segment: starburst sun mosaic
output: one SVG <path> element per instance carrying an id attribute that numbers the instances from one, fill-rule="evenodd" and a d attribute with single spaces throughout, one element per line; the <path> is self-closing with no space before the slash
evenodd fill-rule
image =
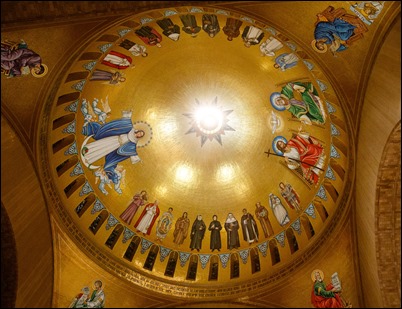
<path id="1" fill-rule="evenodd" d="M 222 146 L 222 139 L 221 135 L 225 135 L 225 131 L 235 131 L 235 129 L 228 125 L 228 115 L 234 110 L 222 110 L 222 107 L 219 107 L 217 102 L 219 98 L 215 97 L 215 98 L 210 104 L 200 103 L 198 99 L 195 99 L 197 105 L 195 109 L 192 113 L 184 113 L 183 115 L 189 118 L 191 127 L 185 134 L 195 133 L 197 137 L 201 137 L 201 148 L 207 140 L 211 141 L 216 140 Z"/>

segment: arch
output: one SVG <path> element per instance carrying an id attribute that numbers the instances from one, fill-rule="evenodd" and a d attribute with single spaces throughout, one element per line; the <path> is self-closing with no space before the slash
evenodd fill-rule
<path id="1" fill-rule="evenodd" d="M 6 210 L 1 202 L 1 278 L 2 282 L 1 287 L 1 308 L 14 308 L 16 300 L 17 295 L 18 281 L 18 274 L 16 257 L 17 255 L 16 243 L 12 226 L 10 219 Z"/>
<path id="2" fill-rule="evenodd" d="M 328 217 L 328 213 L 325 207 L 322 203 L 321 201 L 315 200 L 313 202 L 314 206 L 318 213 L 322 221 L 325 222 Z"/>
<path id="3" fill-rule="evenodd" d="M 67 77 L 65 81 L 65 83 L 78 80 L 86 79 L 88 77 L 89 73 L 88 71 L 80 71 L 82 72 L 78 72 L 70 73 Z"/>
<path id="4" fill-rule="evenodd" d="M 89 227 L 90 230 L 95 236 L 97 232 L 102 225 L 104 223 L 108 216 L 108 211 L 106 210 L 102 210 L 102 211 L 94 220 Z"/>
<path id="5" fill-rule="evenodd" d="M 238 253 L 232 253 L 230 257 L 230 279 L 239 278 L 240 274 L 240 270 L 239 257 Z"/>
<path id="6" fill-rule="evenodd" d="M 79 59 L 80 60 L 92 60 L 99 59 L 101 57 L 102 53 L 100 52 L 85 52 L 84 55 L 83 53 Z"/>
<path id="7" fill-rule="evenodd" d="M 379 166 L 376 187 L 375 214 L 375 235 L 378 271 L 378 275 L 382 299 L 385 307 L 391 308 L 400 306 L 400 289 L 401 283 L 400 279 L 401 271 L 401 225 L 400 225 L 401 211 L 401 122 L 399 121 L 390 134 L 384 148 Z"/>
<path id="8" fill-rule="evenodd" d="M 114 229 L 110 235 L 105 243 L 105 245 L 111 249 L 113 249 L 118 239 L 122 233 L 123 231 L 123 226 L 120 224 L 118 224 Z"/>
<path id="9" fill-rule="evenodd" d="M 148 270 L 152 271 L 154 264 L 156 260 L 157 255 L 159 251 L 159 246 L 155 245 L 152 245 L 149 252 L 144 264 L 143 268 Z"/>
<path id="10" fill-rule="evenodd" d="M 56 105 L 57 103 L 57 106 L 70 102 L 72 102 L 76 100 L 80 97 L 80 92 L 74 92 L 66 94 L 59 96 Z"/>
<path id="11" fill-rule="evenodd" d="M 288 241 L 289 246 L 291 254 L 292 254 L 298 251 L 299 249 L 298 243 L 296 237 L 292 228 L 288 228 L 286 231 L 286 237 Z"/>
<path id="12" fill-rule="evenodd" d="M 273 239 L 269 241 L 269 247 L 271 258 L 272 266 L 280 262 L 280 256 L 279 251 L 276 240 Z"/>
<path id="13" fill-rule="evenodd" d="M 99 41 L 114 42 L 119 39 L 119 36 L 115 35 L 107 34 L 102 35 L 99 39 L 98 37 L 97 41 Z"/>
<path id="14" fill-rule="evenodd" d="M 57 173 L 59 177 L 65 173 L 65 172 L 76 164 L 77 164 L 78 160 L 77 155 L 66 160 L 57 166 L 56 169 Z"/>
<path id="15" fill-rule="evenodd" d="M 173 277 L 175 272 L 176 267 L 178 258 L 178 254 L 176 251 L 172 251 L 169 255 L 168 263 L 167 263 L 164 275 L 169 277 Z"/>
<path id="16" fill-rule="evenodd" d="M 336 202 L 338 198 L 339 194 L 338 192 L 333 185 L 329 181 L 325 180 L 324 182 L 324 186 L 326 190 L 329 194 L 334 202 Z"/>
<path id="17" fill-rule="evenodd" d="M 53 121 L 53 125 L 52 129 L 54 130 L 64 125 L 72 122 L 75 118 L 75 114 L 66 114 L 68 115 L 64 115 L 58 118 Z"/>
<path id="18" fill-rule="evenodd" d="M 219 261 L 217 256 L 215 255 L 214 254 L 211 258 L 210 264 L 209 275 L 208 279 L 209 281 L 213 280 L 217 280 L 218 279 L 219 267 Z"/>
<path id="19" fill-rule="evenodd" d="M 260 271 L 261 270 L 261 266 L 260 262 L 259 253 L 257 247 L 255 247 L 250 250 L 251 266 L 251 270 L 252 274 L 253 274 Z"/>
<path id="20" fill-rule="evenodd" d="M 190 259 L 189 265 L 186 277 L 187 280 L 195 280 L 196 278 L 198 262 L 198 256 L 196 255 L 192 255 Z"/>
<path id="21" fill-rule="evenodd" d="M 344 180 L 345 172 L 344 168 L 338 163 L 333 159 L 331 157 L 330 164 L 331 168 L 338 174 L 342 181 Z"/>
<path id="22" fill-rule="evenodd" d="M 346 157 L 347 155 L 347 149 L 346 145 L 342 142 L 335 136 L 336 137 L 332 137 L 332 141 L 335 147 L 339 149 Z"/>
<path id="23" fill-rule="evenodd" d="M 68 185 L 64 188 L 64 192 L 65 192 L 67 198 L 71 196 L 75 191 L 84 184 L 85 180 L 85 179 L 81 174 L 81 176 L 74 180 Z"/>
<path id="24" fill-rule="evenodd" d="M 304 214 L 299 218 L 301 219 L 301 223 L 303 227 L 308 239 L 310 240 L 315 234 L 314 228 L 313 227 L 309 219 L 306 214 Z"/>
<path id="25" fill-rule="evenodd" d="M 81 201 L 75 209 L 76 214 L 80 217 L 84 214 L 89 207 L 95 200 L 95 195 L 92 193 L 91 193 L 82 201 Z"/>
<path id="26" fill-rule="evenodd" d="M 131 262 L 139 246 L 141 240 L 139 236 L 134 236 L 128 247 L 125 252 L 123 258 L 124 258 Z"/>
<path id="27" fill-rule="evenodd" d="M 75 138 L 73 134 L 72 136 L 71 134 L 55 142 L 52 146 L 53 154 L 57 153 L 59 151 L 69 145 L 73 143 Z"/>

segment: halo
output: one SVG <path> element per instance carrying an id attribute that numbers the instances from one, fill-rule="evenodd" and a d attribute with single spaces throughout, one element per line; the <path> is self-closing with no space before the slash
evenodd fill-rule
<path id="1" fill-rule="evenodd" d="M 327 46 L 328 45 L 324 44 L 324 48 L 325 49 L 321 50 L 316 47 L 316 44 L 317 40 L 313 40 L 311 43 L 312 48 L 317 52 L 320 53 L 326 53 L 327 51 Z"/>
<path id="2" fill-rule="evenodd" d="M 315 269 L 311 274 L 311 278 L 314 283 L 316 281 L 315 274 L 317 272 L 319 272 L 322 280 L 324 279 L 324 273 L 319 269 Z"/>
<path id="3" fill-rule="evenodd" d="M 31 69 L 31 73 L 34 77 L 39 78 L 40 78 L 46 75 L 48 71 L 48 66 L 42 63 L 40 66 L 41 66 L 42 69 L 43 67 L 43 72 L 39 74 L 35 72 L 34 68 Z"/>
<path id="4" fill-rule="evenodd" d="M 285 137 L 281 136 L 277 136 L 273 139 L 272 143 L 272 147 L 275 153 L 281 156 L 284 154 L 277 148 L 277 142 L 279 141 L 283 141 L 286 145 L 287 143 L 287 139 Z"/>
<path id="5" fill-rule="evenodd" d="M 137 146 L 138 147 L 144 147 L 148 145 L 151 141 L 153 133 L 152 128 L 147 122 L 143 121 L 137 121 L 133 123 L 135 130 L 141 130 L 145 132 L 145 134 L 142 138 L 138 139 Z"/>
<path id="6" fill-rule="evenodd" d="M 273 92 L 270 97 L 270 100 L 271 104 L 276 110 L 281 111 L 285 110 L 286 108 L 283 106 L 279 106 L 275 101 L 277 98 L 281 96 L 281 93 L 277 92 Z"/>
<path id="7" fill-rule="evenodd" d="M 101 290 L 103 290 L 105 285 L 103 281 L 99 279 L 97 279 L 92 282 L 92 287 L 95 291 L 96 288 L 95 283 L 96 281 L 100 281 L 102 283 Z"/>

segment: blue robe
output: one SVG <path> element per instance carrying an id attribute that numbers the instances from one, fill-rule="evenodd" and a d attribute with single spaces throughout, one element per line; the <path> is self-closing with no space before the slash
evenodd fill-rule
<path id="1" fill-rule="evenodd" d="M 333 22 L 320 22 L 315 26 L 314 36 L 316 40 L 322 39 L 326 39 L 325 44 L 331 44 L 335 40 L 335 36 L 344 41 L 348 40 L 354 33 L 355 26 L 345 21 L 338 18 L 335 18 Z M 341 44 L 337 51 L 342 51 L 348 48 L 343 44 Z"/>
<path id="2" fill-rule="evenodd" d="M 121 118 L 119 119 L 113 120 L 103 125 L 95 122 L 91 122 L 87 124 L 87 126 L 83 127 L 82 132 L 83 135 L 87 136 L 94 135 L 92 136 L 95 140 L 99 140 L 106 137 L 119 135 L 124 134 L 128 134 L 132 130 L 133 126 L 132 122 L 130 118 Z M 118 183 L 118 176 L 114 170 L 119 162 L 121 162 L 127 159 L 131 156 L 137 156 L 136 147 L 136 143 L 130 141 L 111 152 L 105 156 L 105 162 L 104 169 L 108 177 L 116 184 Z"/>

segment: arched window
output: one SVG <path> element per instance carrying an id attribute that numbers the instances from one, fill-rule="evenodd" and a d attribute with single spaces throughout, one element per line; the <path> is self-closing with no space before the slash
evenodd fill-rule
<path id="1" fill-rule="evenodd" d="M 92 193 L 86 197 L 85 198 L 84 200 L 80 202 L 78 206 L 75 209 L 76 214 L 77 212 L 78 217 L 81 217 L 93 202 L 94 202 L 95 198 L 94 194 Z"/>
<path id="2" fill-rule="evenodd" d="M 164 275 L 166 276 L 173 277 L 175 272 L 176 267 L 178 258 L 178 254 L 176 251 L 172 251 L 169 256 Z"/>
<path id="3" fill-rule="evenodd" d="M 192 255 L 190 259 L 189 265 L 186 278 L 188 280 L 195 280 L 196 278 L 198 262 L 198 256 L 196 255 Z"/>
<path id="4" fill-rule="evenodd" d="M 313 227 L 307 215 L 303 214 L 300 218 L 301 219 L 301 223 L 303 227 L 308 239 L 311 239 L 315 234 L 314 228 Z"/>
<path id="5" fill-rule="evenodd" d="M 133 259 L 134 255 L 136 252 L 140 243 L 140 237 L 136 236 L 134 236 L 132 241 L 130 243 L 123 257 L 131 262 Z"/>
<path id="6" fill-rule="evenodd" d="M 209 281 L 213 280 L 217 280 L 218 278 L 218 274 L 219 264 L 218 257 L 215 255 L 214 254 L 211 258 L 210 264 L 209 277 Z"/>
<path id="7" fill-rule="evenodd" d="M 272 239 L 269 243 L 269 248 L 271 257 L 272 265 L 274 265 L 280 262 L 280 258 L 279 249 L 278 249 L 276 240 Z"/>
<path id="8" fill-rule="evenodd" d="M 111 249 L 113 249 L 113 248 L 117 241 L 120 235 L 122 234 L 123 230 L 123 226 L 120 224 L 118 224 L 114 229 L 110 235 L 105 243 L 105 245 Z"/>
<path id="9" fill-rule="evenodd" d="M 159 251 L 159 246 L 155 245 L 152 245 L 149 252 L 143 267 L 145 269 L 152 271 L 154 264 L 156 260 L 157 255 Z"/>
<path id="10" fill-rule="evenodd" d="M 102 211 L 94 220 L 89 227 L 90 231 L 95 235 L 101 226 L 107 218 L 108 217 L 108 213 L 106 210 L 102 210 Z"/>
<path id="11" fill-rule="evenodd" d="M 288 241 L 289 247 L 292 255 L 294 253 L 299 249 L 298 243 L 296 237 L 292 228 L 288 228 L 286 231 L 286 237 Z"/>
<path id="12" fill-rule="evenodd" d="M 67 198 L 71 196 L 74 192 L 84 184 L 85 180 L 83 176 L 81 175 L 80 177 L 74 180 L 68 185 L 64 188 L 64 192 L 65 192 Z"/>
<path id="13" fill-rule="evenodd" d="M 54 154 L 62 149 L 67 146 L 73 143 L 74 141 L 74 135 L 69 135 L 59 140 L 52 145 L 53 153 Z"/>
<path id="14" fill-rule="evenodd" d="M 323 222 L 328 218 L 328 213 L 326 209 L 322 203 L 321 201 L 316 200 L 315 199 L 313 203 L 317 211 Z"/>
<path id="15" fill-rule="evenodd" d="M 76 156 L 75 156 L 66 160 L 57 166 L 56 169 L 57 173 L 59 177 L 65 172 L 76 164 L 77 164 L 78 160 Z"/>
<path id="16" fill-rule="evenodd" d="M 230 257 L 230 264 L 231 268 L 230 277 L 232 279 L 237 278 L 240 276 L 240 272 L 239 255 L 236 253 L 232 253 Z"/>
<path id="17" fill-rule="evenodd" d="M 252 274 L 253 274 L 260 271 L 261 269 L 260 260 L 258 250 L 256 247 L 250 250 L 250 254 L 252 270 Z"/>

